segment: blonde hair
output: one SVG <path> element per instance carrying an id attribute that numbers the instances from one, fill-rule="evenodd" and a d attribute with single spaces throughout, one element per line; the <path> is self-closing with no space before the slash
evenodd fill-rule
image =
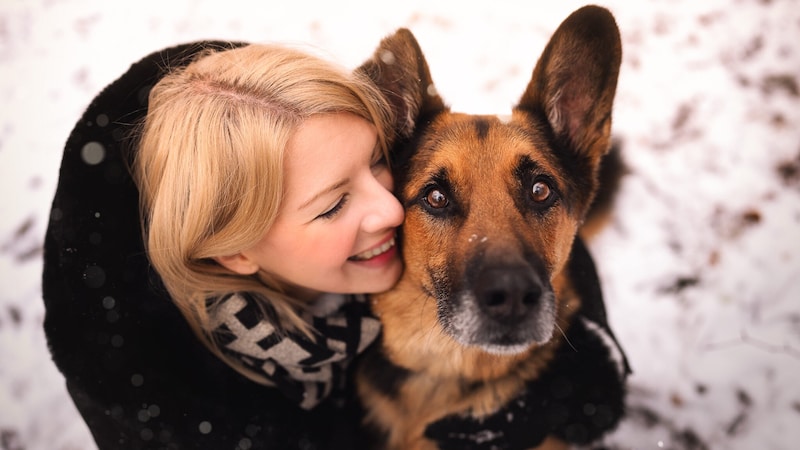
<path id="1" fill-rule="evenodd" d="M 213 258 L 235 254 L 256 244 L 263 236 L 276 218 L 283 194 L 283 160 L 288 141 L 299 125 L 313 115 L 344 112 L 355 114 L 376 126 L 379 142 L 385 153 L 391 133 L 388 107 L 377 89 L 368 81 L 316 56 L 288 47 L 253 44 L 235 49 L 205 53 L 184 68 L 175 70 L 163 77 L 150 91 L 148 111 L 141 130 L 133 170 L 140 193 L 141 216 L 148 255 L 173 300 L 196 334 L 215 354 L 221 354 L 213 337 L 209 313 L 216 299 L 234 292 L 248 292 L 268 300 L 286 329 L 308 332 L 307 325 L 299 316 L 300 303 L 281 292 L 279 286 L 262 277 L 236 274 L 215 262 Z"/>

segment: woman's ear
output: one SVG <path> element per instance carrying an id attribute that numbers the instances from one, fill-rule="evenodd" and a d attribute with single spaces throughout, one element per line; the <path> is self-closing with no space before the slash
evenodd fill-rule
<path id="1" fill-rule="evenodd" d="M 251 259 L 243 253 L 237 253 L 233 255 L 212 258 L 224 267 L 238 274 L 245 275 L 251 275 L 257 272 L 259 268 L 255 261 Z"/>

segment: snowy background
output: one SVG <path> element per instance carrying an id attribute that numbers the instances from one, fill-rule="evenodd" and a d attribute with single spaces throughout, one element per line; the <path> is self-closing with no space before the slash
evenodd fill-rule
<path id="1" fill-rule="evenodd" d="M 636 1 L 610 0 L 603 3 L 614 12 L 623 36 L 624 56 L 613 123 L 629 168 L 610 224 L 591 244 L 603 280 L 610 320 L 633 365 L 628 418 L 607 443 L 617 449 L 800 449 L 800 72 L 800 2 L 787 0 Z M 66 393 L 61 376 L 50 361 L 41 327 L 44 312 L 40 286 L 43 239 L 65 139 L 91 98 L 143 55 L 173 44 L 208 38 L 312 44 L 352 68 L 368 57 L 383 36 L 402 26 L 412 29 L 426 54 L 439 91 L 456 111 L 506 114 L 524 89 L 533 66 L 552 30 L 582 2 L 402 0 L 385 6 L 382 1 L 214 1 L 0 0 L 0 450 L 94 449 L 91 438 Z"/>

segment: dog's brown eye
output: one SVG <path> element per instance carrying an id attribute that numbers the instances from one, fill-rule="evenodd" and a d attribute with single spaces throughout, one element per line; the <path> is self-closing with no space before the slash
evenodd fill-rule
<path id="1" fill-rule="evenodd" d="M 439 209 L 443 208 L 447 206 L 449 202 L 447 197 L 438 189 L 434 189 L 429 192 L 425 198 L 426 202 L 433 208 Z"/>
<path id="2" fill-rule="evenodd" d="M 551 195 L 551 188 L 546 182 L 542 181 L 538 181 L 534 183 L 531 192 L 532 200 L 538 203 L 542 203 L 546 202 L 550 199 Z"/>

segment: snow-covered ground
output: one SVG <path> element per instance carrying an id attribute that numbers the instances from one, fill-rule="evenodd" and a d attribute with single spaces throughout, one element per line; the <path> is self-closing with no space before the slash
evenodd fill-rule
<path id="1" fill-rule="evenodd" d="M 610 225 L 591 244 L 601 272 L 611 322 L 633 365 L 628 418 L 608 441 L 609 447 L 624 449 L 800 449 L 800 215 L 800 2 L 789 0 L 610 0 L 601 3 L 614 11 L 623 36 L 624 58 L 615 111 L 615 134 L 621 138 L 628 169 Z M 535 61 L 552 30 L 582 2 L 487 1 L 483 2 L 414 0 L 394 1 L 218 1 L 0 0 L 0 307 L 0 450 L 93 449 L 91 438 L 66 393 L 61 376 L 49 359 L 41 326 L 44 312 L 41 296 L 42 243 L 65 138 L 91 98 L 137 59 L 152 51 L 181 42 L 211 38 L 312 44 L 352 68 L 367 57 L 383 36 L 402 26 L 412 29 L 425 52 L 439 90 L 456 111 L 506 114 L 523 90 Z"/>

